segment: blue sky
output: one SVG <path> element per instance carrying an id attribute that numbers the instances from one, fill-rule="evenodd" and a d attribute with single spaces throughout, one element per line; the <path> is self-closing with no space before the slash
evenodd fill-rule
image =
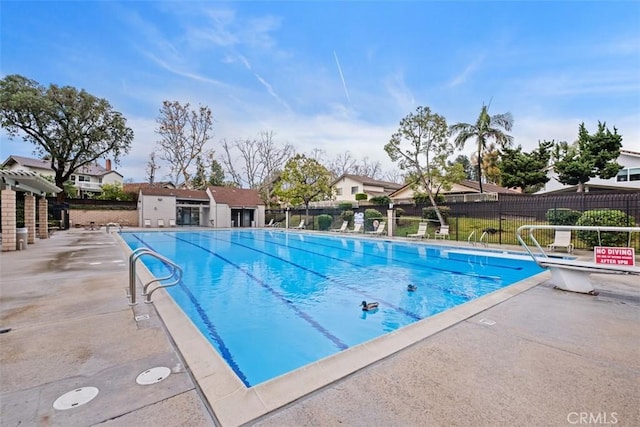
<path id="1" fill-rule="evenodd" d="M 355 158 L 381 162 L 384 170 L 396 169 L 383 148 L 403 117 L 423 105 L 444 116 L 449 124 L 475 121 L 483 104 L 490 102 L 490 114 L 510 112 L 514 117 L 513 137 L 528 151 L 541 140 L 575 141 L 580 121 L 592 132 L 600 119 L 623 135 L 624 148 L 640 152 L 640 2 L 601 1 L 476 1 L 362 1 L 152 2 L 71 1 L 59 2 L 1 1 L 0 6 L 0 75 L 20 74 L 44 84 L 71 85 L 108 100 L 115 110 L 122 112 L 136 135 L 132 150 L 117 168 L 128 179 L 143 181 L 149 153 L 156 148 L 155 122 L 163 99 L 210 106 L 215 117 L 214 136 L 209 146 L 221 155 L 220 141 L 257 138 L 260 131 L 274 131 L 276 143 L 290 143 L 301 153 L 321 148 L 330 159 L 348 150 Z M 34 148 L 20 139 L 12 141 L 1 135 L 1 160 L 12 154 L 31 156 Z M 470 141 L 463 154 L 474 151 Z"/>

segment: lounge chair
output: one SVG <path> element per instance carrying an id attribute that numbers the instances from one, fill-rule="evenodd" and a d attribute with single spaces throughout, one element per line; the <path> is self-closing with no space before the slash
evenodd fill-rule
<path id="1" fill-rule="evenodd" d="M 151 227 L 151 220 L 149 219 L 145 219 L 144 222 L 144 227 Z"/>
<path id="2" fill-rule="evenodd" d="M 157 221 L 157 225 L 160 229 L 161 228 L 165 226 L 164 221 L 163 219 L 158 219 Z"/>
<path id="3" fill-rule="evenodd" d="M 377 235 L 383 235 L 385 230 L 386 224 L 386 222 L 385 221 L 381 221 L 378 226 L 376 230 L 366 232 L 368 233 L 366 234 Z"/>
<path id="4" fill-rule="evenodd" d="M 265 227 L 273 227 L 275 226 L 274 221 L 274 219 L 272 218 L 269 223 L 266 224 Z"/>
<path id="5" fill-rule="evenodd" d="M 305 220 L 303 220 L 305 219 L 301 220 L 299 225 L 294 227 L 290 227 L 293 229 L 304 229 L 305 227 Z"/>
<path id="6" fill-rule="evenodd" d="M 169 227 L 176 227 L 176 223 L 175 219 L 169 219 Z"/>
<path id="7" fill-rule="evenodd" d="M 335 232 L 344 232 L 347 230 L 348 222 L 349 221 L 343 221 L 343 222 L 340 228 L 330 229 L 330 231 Z"/>
<path id="8" fill-rule="evenodd" d="M 350 233 L 361 233 L 362 231 L 362 224 L 360 223 L 356 223 L 353 229 L 346 229 L 345 232 Z"/>
<path id="9" fill-rule="evenodd" d="M 554 251 L 558 248 L 566 248 L 568 253 L 572 253 L 574 247 L 571 241 L 571 230 L 565 231 L 561 230 L 557 230 L 555 233 L 554 242 L 547 246 L 548 250 L 552 250 Z"/>
<path id="10" fill-rule="evenodd" d="M 408 234 L 407 235 L 408 238 L 418 238 L 422 239 L 425 238 L 429 238 L 429 234 L 427 232 L 428 227 L 428 223 L 419 223 L 419 225 L 418 229 L 416 233 Z"/>
<path id="11" fill-rule="evenodd" d="M 444 240 L 446 237 L 446 239 L 450 239 L 449 231 L 449 227 L 448 225 L 444 225 L 440 227 L 440 229 L 435 231 L 434 235 L 436 239 L 440 238 Z"/>

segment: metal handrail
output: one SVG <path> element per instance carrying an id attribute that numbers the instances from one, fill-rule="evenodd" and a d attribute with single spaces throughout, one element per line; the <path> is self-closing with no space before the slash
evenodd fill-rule
<path id="1" fill-rule="evenodd" d="M 483 231 L 483 233 L 480 238 L 479 241 L 484 247 L 488 247 L 488 235 L 489 235 L 487 231 Z M 487 240 L 484 239 L 487 238 Z"/>
<path id="2" fill-rule="evenodd" d="M 476 232 L 475 228 L 470 234 L 467 240 L 470 245 L 475 246 L 476 242 L 475 238 Z M 472 238 L 473 236 L 474 240 L 472 242 Z"/>
<path id="3" fill-rule="evenodd" d="M 170 268 L 170 274 L 164 277 L 156 278 L 150 281 L 143 286 L 142 296 L 146 296 L 145 303 L 151 303 L 151 296 L 156 290 L 176 285 L 181 281 L 183 274 L 182 269 L 176 264 L 174 262 L 152 250 L 147 248 L 138 248 L 132 252 L 129 258 L 129 290 L 130 304 L 131 306 L 136 305 L 136 261 L 141 257 L 145 255 L 150 255 L 161 261 Z M 147 292 L 150 285 L 157 282 L 174 278 L 176 279 L 169 283 L 159 285 L 149 292 Z"/>
<path id="4" fill-rule="evenodd" d="M 538 242 L 533 234 L 533 230 L 544 229 L 549 229 L 558 231 L 594 231 L 598 233 L 598 241 L 601 245 L 601 232 L 624 232 L 629 233 L 628 244 L 630 247 L 632 233 L 640 232 L 640 227 L 624 227 L 602 226 L 568 226 L 546 225 L 526 225 L 519 227 L 516 231 L 516 238 L 537 264 L 540 265 L 538 258 L 531 250 L 529 246 L 523 239 L 520 233 L 525 230 L 529 230 L 529 237 L 538 249 L 544 258 L 549 258 Z"/>

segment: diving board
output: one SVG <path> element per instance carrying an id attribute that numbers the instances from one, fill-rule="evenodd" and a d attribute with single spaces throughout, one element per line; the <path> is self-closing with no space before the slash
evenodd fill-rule
<path id="1" fill-rule="evenodd" d="M 594 261 L 564 258 L 560 259 L 549 257 L 544 251 L 534 236 L 533 231 L 541 229 L 549 229 L 565 231 L 581 230 L 598 232 L 598 236 L 602 232 L 624 232 L 629 233 L 629 242 L 631 242 L 631 233 L 640 233 L 640 227 L 610 227 L 576 226 L 525 225 L 518 228 L 516 235 L 517 239 L 537 264 L 551 272 L 552 282 L 558 289 L 582 293 L 594 293 L 594 287 L 590 277 L 591 274 L 625 274 L 640 275 L 640 267 L 635 266 L 635 262 L 630 265 L 611 264 L 598 262 L 596 256 Z M 529 238 L 541 253 L 536 256 L 521 236 L 521 232 L 529 230 Z"/>

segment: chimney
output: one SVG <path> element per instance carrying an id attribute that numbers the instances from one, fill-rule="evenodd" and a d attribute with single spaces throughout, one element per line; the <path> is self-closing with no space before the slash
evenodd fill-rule
<path id="1" fill-rule="evenodd" d="M 111 165 L 111 159 L 106 159 L 105 166 L 105 168 L 107 171 L 111 171 L 112 166 Z"/>

